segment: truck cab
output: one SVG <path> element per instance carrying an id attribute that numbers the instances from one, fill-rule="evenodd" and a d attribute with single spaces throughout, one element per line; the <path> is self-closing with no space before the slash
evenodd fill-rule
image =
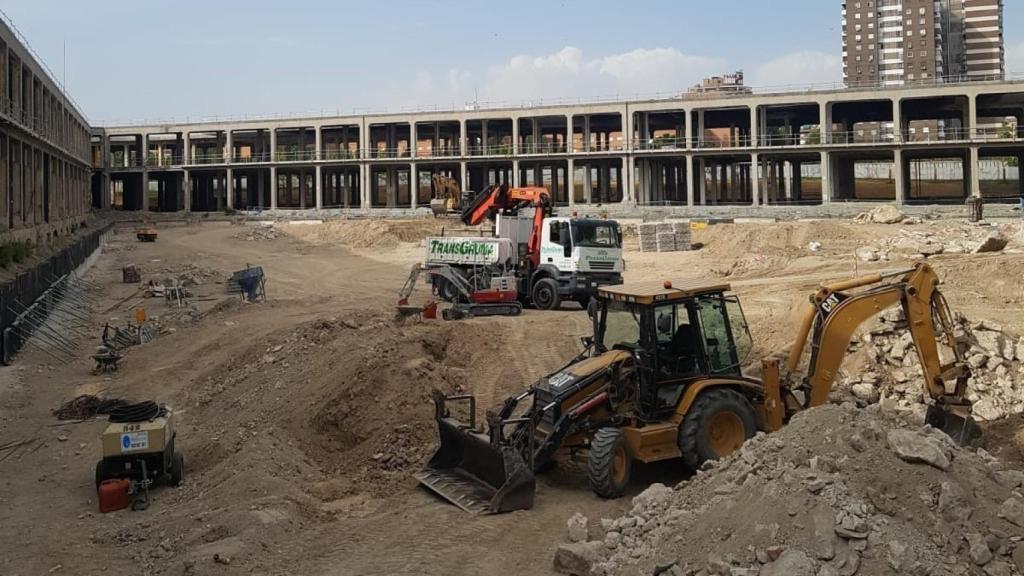
<path id="1" fill-rule="evenodd" d="M 541 225 L 538 264 L 529 274 L 521 277 L 520 293 L 529 294 L 536 307 L 543 309 L 557 309 L 563 300 L 575 300 L 585 305 L 601 286 L 621 284 L 623 268 L 622 249 L 622 236 L 619 224 L 614 220 L 551 216 L 544 219 Z M 499 215 L 496 219 L 496 236 L 510 239 L 520 255 L 528 254 L 526 248 L 535 224 L 533 216 L 511 216 Z"/>

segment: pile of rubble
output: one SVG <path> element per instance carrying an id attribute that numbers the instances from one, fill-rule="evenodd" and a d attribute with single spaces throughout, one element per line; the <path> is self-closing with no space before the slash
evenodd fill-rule
<path id="1" fill-rule="evenodd" d="M 907 224 L 911 224 L 920 223 L 919 219 L 913 217 L 909 217 L 893 205 L 883 205 L 861 213 L 854 217 L 854 221 L 865 223 L 892 224 L 896 224 L 900 223 Z"/>
<path id="2" fill-rule="evenodd" d="M 275 240 L 283 236 L 283 233 L 274 226 L 270 225 L 247 225 L 240 231 L 232 236 L 232 238 L 247 241 L 270 241 Z"/>
<path id="3" fill-rule="evenodd" d="M 856 254 L 859 260 L 867 262 L 886 261 L 897 255 L 905 257 L 917 258 L 945 254 L 958 254 L 996 252 L 1002 251 L 1007 245 L 1010 239 L 998 228 L 993 226 L 965 225 L 949 225 L 939 229 L 918 230 L 910 229 L 901 229 L 895 237 L 883 238 L 872 244 L 858 248 Z"/>
<path id="4" fill-rule="evenodd" d="M 225 277 L 223 273 L 217 270 L 189 263 L 178 267 L 165 267 L 157 269 L 151 271 L 150 276 L 163 276 L 162 284 L 166 286 L 174 284 L 185 287 L 201 285 L 212 282 L 223 282 Z"/>
<path id="5" fill-rule="evenodd" d="M 797 415 L 788 426 L 771 435 L 759 434 L 729 458 L 708 464 L 691 479 L 671 488 L 657 483 L 632 499 L 632 507 L 622 518 L 593 520 L 577 515 L 569 519 L 569 542 L 558 547 L 553 564 L 559 573 L 579 575 L 616 575 L 837 576 L 901 574 L 1010 576 L 1024 571 L 1024 497 L 1021 493 L 1024 473 L 1009 468 L 983 450 L 960 448 L 941 432 L 882 415 L 876 408 L 862 409 L 849 403 L 820 407 Z"/>
<path id="6" fill-rule="evenodd" d="M 923 375 L 910 332 L 907 329 L 902 309 L 897 308 L 884 313 L 874 327 L 866 331 L 851 345 L 852 351 L 864 353 L 871 368 L 843 380 L 837 388 L 835 400 L 841 400 L 844 393 L 851 393 L 861 404 L 881 402 L 883 409 L 913 414 L 917 418 L 923 417 L 925 406 Z M 984 322 L 971 323 L 959 315 L 956 319 L 956 333 L 969 344 L 966 356 L 972 375 L 968 383 L 969 398 L 974 404 L 974 416 L 980 420 L 996 420 L 1009 414 L 1024 413 L 1024 338 L 1006 333 L 1000 327 Z"/>

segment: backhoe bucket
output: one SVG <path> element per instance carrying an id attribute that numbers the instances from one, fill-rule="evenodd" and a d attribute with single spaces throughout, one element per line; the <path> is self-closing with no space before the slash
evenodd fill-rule
<path id="1" fill-rule="evenodd" d="M 932 427 L 942 431 L 958 444 L 965 446 L 974 446 L 979 444 L 982 436 L 980 428 L 975 420 L 966 412 L 949 406 L 929 405 L 926 415 L 926 423 Z"/>
<path id="2" fill-rule="evenodd" d="M 423 470 L 414 475 L 422 484 L 464 510 L 473 514 L 493 514 L 532 508 L 536 480 L 530 467 L 512 446 L 492 442 L 490 436 L 475 431 L 472 423 L 467 426 L 450 417 L 444 406 L 445 400 L 470 399 L 472 412 L 474 402 L 468 397 L 443 397 L 433 399 L 438 405 L 439 448 Z"/>

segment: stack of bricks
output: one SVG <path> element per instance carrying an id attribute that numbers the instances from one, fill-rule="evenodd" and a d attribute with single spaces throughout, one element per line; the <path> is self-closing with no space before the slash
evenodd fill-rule
<path id="1" fill-rule="evenodd" d="M 638 225 L 638 233 L 641 252 L 658 252 L 657 231 L 658 223 L 643 223 Z"/>
<path id="2" fill-rule="evenodd" d="M 689 250 L 691 245 L 689 222 L 662 222 L 658 223 L 645 223 L 637 225 L 641 252 L 669 252 Z"/>

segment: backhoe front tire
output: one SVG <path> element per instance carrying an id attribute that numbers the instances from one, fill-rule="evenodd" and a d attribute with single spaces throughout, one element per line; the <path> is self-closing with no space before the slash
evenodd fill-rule
<path id="1" fill-rule="evenodd" d="M 697 398 L 687 413 L 680 428 L 678 442 L 685 464 L 693 470 L 698 470 L 707 460 L 715 460 L 727 456 L 736 450 L 748 439 L 757 433 L 755 413 L 748 399 L 735 390 L 720 388 L 703 391 Z"/>
<path id="2" fill-rule="evenodd" d="M 588 474 L 592 489 L 599 497 L 608 499 L 620 497 L 625 492 L 630 480 L 633 457 L 622 429 L 616 428 L 602 428 L 595 433 L 591 441 L 589 453 Z"/>
<path id="3" fill-rule="evenodd" d="M 561 298 L 558 292 L 558 287 L 556 281 L 550 278 L 544 278 L 539 280 L 534 284 L 531 296 L 534 306 L 540 310 L 557 310 L 561 304 Z"/>

